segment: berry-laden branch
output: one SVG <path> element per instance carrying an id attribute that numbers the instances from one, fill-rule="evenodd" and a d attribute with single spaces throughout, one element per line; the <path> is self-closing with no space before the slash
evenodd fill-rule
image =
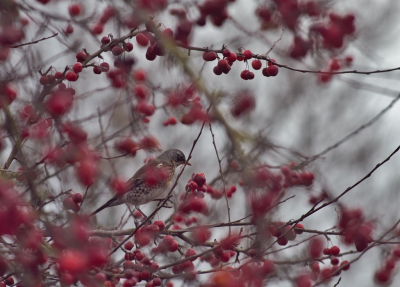
<path id="1" fill-rule="evenodd" d="M 340 267 L 332 273 L 332 276 L 339 273 L 348 266 L 357 261 L 368 251 L 379 244 L 380 243 L 373 243 L 361 252 L 357 257 Z M 377 241 L 380 241 L 385 237 L 392 231 L 400 224 L 400 218 L 396 223 L 385 232 L 381 235 Z M 312 287 L 315 287 L 322 284 L 324 282 L 330 278 L 322 278 L 322 280 L 316 282 Z"/>
<path id="2" fill-rule="evenodd" d="M 144 31 L 137 31 L 133 30 L 128 33 L 127 34 L 104 45 L 98 50 L 91 54 L 89 54 L 85 52 L 80 52 L 77 54 L 77 58 L 81 57 L 82 61 L 80 62 L 82 66 L 82 68 L 88 67 L 87 65 L 89 62 L 97 57 L 100 57 L 103 52 L 109 51 L 112 46 L 116 44 L 124 42 L 126 39 L 131 38 Z M 54 87 L 63 82 L 63 81 L 66 77 L 66 72 L 70 69 L 67 67 L 61 77 L 53 83 L 45 86 L 38 97 L 38 102 L 42 102 L 46 95 L 48 95 Z"/>
<path id="3" fill-rule="evenodd" d="M 246 61 L 252 59 L 264 60 L 269 63 L 278 67 L 290 70 L 296 72 L 316 74 L 332 75 L 347 74 L 354 74 L 369 75 L 373 74 L 386 73 L 395 71 L 400 70 L 400 67 L 367 71 L 350 70 L 338 71 L 333 71 L 313 70 L 293 68 L 293 67 L 283 64 L 277 62 L 269 57 L 262 54 L 254 54 L 249 50 L 245 50 L 250 52 L 248 56 L 241 52 L 236 53 L 228 51 L 230 53 L 234 53 L 236 58 L 242 60 L 246 59 Z M 177 46 L 185 49 L 191 51 L 198 51 L 207 53 L 209 52 L 223 55 L 225 49 L 213 49 L 190 46 L 178 43 Z M 202 57 L 206 57 L 207 61 L 213 61 L 218 57 L 207 58 L 207 55 Z"/>

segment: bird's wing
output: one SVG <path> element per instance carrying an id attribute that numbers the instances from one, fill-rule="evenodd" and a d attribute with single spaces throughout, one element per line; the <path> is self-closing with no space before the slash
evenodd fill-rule
<path id="1" fill-rule="evenodd" d="M 144 175 L 140 177 L 135 177 L 135 176 L 131 178 L 126 182 L 125 191 L 126 192 L 128 192 L 136 187 L 141 185 L 144 181 Z"/>
<path id="2" fill-rule="evenodd" d="M 153 160 L 149 162 L 143 166 L 135 173 L 133 177 L 129 179 L 126 183 L 125 192 L 127 192 L 138 186 L 139 186 L 144 183 L 146 176 L 146 171 L 147 171 L 152 168 L 161 168 L 163 167 L 162 162 L 156 159 L 153 159 Z"/>
<path id="3" fill-rule="evenodd" d="M 92 213 L 91 215 L 93 215 L 108 207 L 119 205 L 124 203 L 124 202 L 121 198 L 123 195 L 136 187 L 141 185 L 145 180 L 146 170 L 151 167 L 155 167 L 155 168 L 159 167 L 159 166 L 161 162 L 155 159 L 142 166 L 134 175 L 134 176 L 127 181 L 125 187 L 125 192 L 116 194 L 108 201 Z"/>

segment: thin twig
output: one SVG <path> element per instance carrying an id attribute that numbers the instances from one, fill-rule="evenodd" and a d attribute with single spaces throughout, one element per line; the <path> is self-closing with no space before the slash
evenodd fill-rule
<path id="1" fill-rule="evenodd" d="M 47 37 L 45 37 L 41 39 L 34 41 L 22 44 L 11 46 L 9 47 L 12 48 L 18 48 L 23 46 L 35 44 L 40 42 L 54 37 L 58 35 L 58 33 L 55 33 L 54 35 Z"/>
<path id="2" fill-rule="evenodd" d="M 285 26 L 284 28 L 283 26 L 282 31 L 279 38 L 275 41 L 271 47 L 265 54 L 267 57 L 268 55 L 271 51 L 272 51 L 279 41 L 281 41 L 284 33 L 286 30 Z"/>
<path id="3" fill-rule="evenodd" d="M 389 111 L 400 98 L 400 94 L 398 94 L 396 98 L 391 101 L 389 105 L 382 110 L 374 117 L 369 121 L 366 123 L 362 125 L 354 131 L 343 138 L 334 144 L 328 147 L 319 153 L 311 157 L 299 165 L 301 166 L 306 165 L 311 162 L 332 150 L 336 148 L 356 135 L 366 128 L 371 126 L 376 122 L 388 111 Z"/>
<path id="4" fill-rule="evenodd" d="M 228 218 L 229 224 L 231 221 L 230 212 L 230 208 L 228 200 L 226 186 L 226 182 L 222 171 L 221 160 L 219 156 L 215 141 L 215 137 L 213 132 L 212 129 L 211 123 L 209 123 L 209 126 L 210 132 L 212 136 L 212 140 L 213 144 L 216 154 L 219 166 L 219 171 L 222 179 L 223 185 L 224 195 L 226 203 L 228 214 Z M 231 234 L 231 226 L 229 226 L 229 237 Z"/>

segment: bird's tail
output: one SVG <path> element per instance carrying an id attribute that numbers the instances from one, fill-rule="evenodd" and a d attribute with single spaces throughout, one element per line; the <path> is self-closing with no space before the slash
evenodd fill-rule
<path id="1" fill-rule="evenodd" d="M 92 216 L 96 214 L 106 208 L 109 207 L 121 204 L 123 203 L 118 200 L 121 199 L 117 196 L 115 196 L 112 198 L 100 207 L 90 214 L 90 216 Z"/>

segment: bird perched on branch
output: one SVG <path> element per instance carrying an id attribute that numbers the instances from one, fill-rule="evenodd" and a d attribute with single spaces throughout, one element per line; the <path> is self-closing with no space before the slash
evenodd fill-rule
<path id="1" fill-rule="evenodd" d="M 183 152 L 177 149 L 171 149 L 165 151 L 156 158 L 150 161 L 140 168 L 125 184 L 124 190 L 116 195 L 92 213 L 91 215 L 96 214 L 105 208 L 120 205 L 126 203 L 134 205 L 136 209 L 140 211 L 139 206 L 154 200 L 166 191 L 171 182 L 177 167 L 184 164 L 191 165 L 187 161 Z"/>

